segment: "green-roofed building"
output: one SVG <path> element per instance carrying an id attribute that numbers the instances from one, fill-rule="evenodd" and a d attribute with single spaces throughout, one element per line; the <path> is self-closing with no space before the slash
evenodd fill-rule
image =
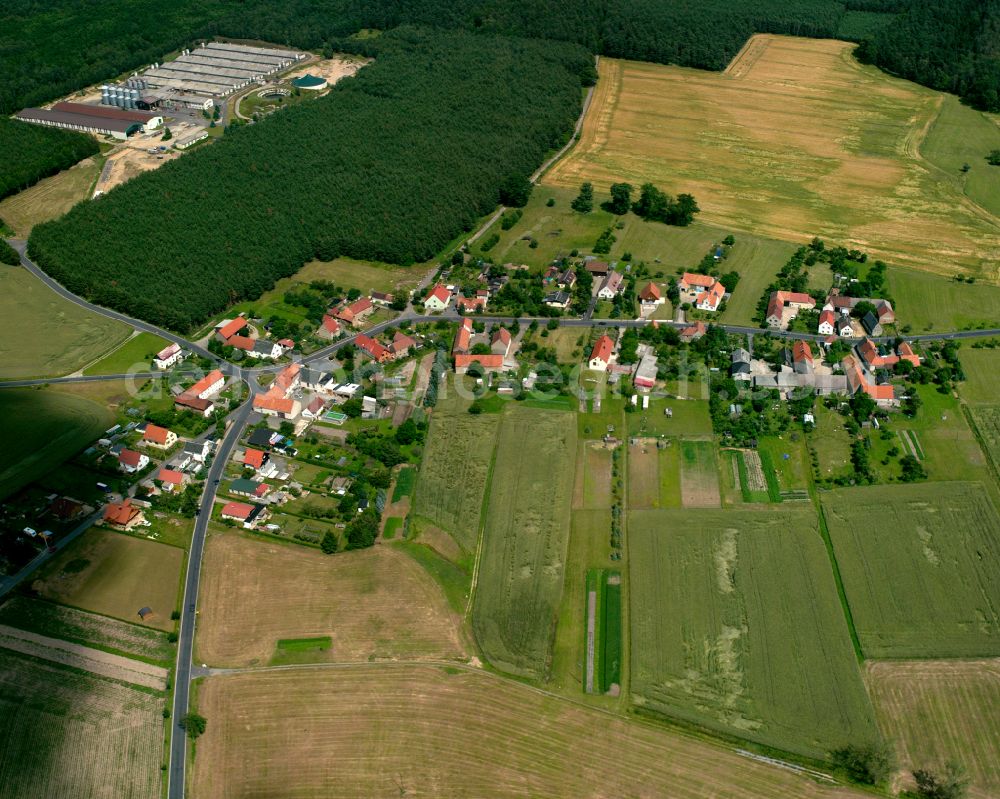
<path id="1" fill-rule="evenodd" d="M 304 90 L 317 91 L 321 90 L 327 87 L 328 83 L 326 79 L 309 74 L 293 79 L 291 82 L 294 87 Z"/>
<path id="2" fill-rule="evenodd" d="M 236 495 L 251 497 L 259 497 L 266 493 L 269 487 L 265 484 L 257 481 L 241 478 L 239 478 L 232 481 L 229 489 L 229 493 Z"/>

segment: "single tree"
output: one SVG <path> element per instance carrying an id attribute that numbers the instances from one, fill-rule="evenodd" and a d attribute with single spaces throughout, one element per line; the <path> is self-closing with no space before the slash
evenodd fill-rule
<path id="1" fill-rule="evenodd" d="M 182 717 L 179 722 L 180 727 L 185 730 L 189 738 L 195 739 L 204 733 L 207 725 L 207 720 L 202 716 L 193 712 L 189 712 Z"/>
<path id="2" fill-rule="evenodd" d="M 320 548 L 326 554 L 333 554 L 337 552 L 339 547 L 339 543 L 337 537 L 332 531 L 328 530 L 325 533 L 321 541 Z"/>
<path id="3" fill-rule="evenodd" d="M 616 183 L 611 185 L 610 190 L 611 199 L 606 206 L 607 210 L 616 215 L 623 215 L 627 214 L 631 206 L 631 198 L 632 186 L 627 183 Z"/>
<path id="4" fill-rule="evenodd" d="M 584 182 L 581 186 L 579 194 L 571 203 L 571 208 L 576 211 L 582 213 L 590 213 L 593 208 L 593 185 L 589 182 Z"/>
<path id="5" fill-rule="evenodd" d="M 166 141 L 172 139 L 172 133 L 169 127 L 165 127 L 162 135 L 161 140 Z"/>
<path id="6" fill-rule="evenodd" d="M 994 149 L 988 154 L 986 159 L 989 164 L 995 166 L 1000 166 L 1000 149 Z"/>

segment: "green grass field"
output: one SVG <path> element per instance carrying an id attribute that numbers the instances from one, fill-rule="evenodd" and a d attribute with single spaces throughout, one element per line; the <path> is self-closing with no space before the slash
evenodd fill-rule
<path id="1" fill-rule="evenodd" d="M 511 407 L 503 416 L 486 519 L 483 544 L 473 608 L 473 628 L 484 656 L 498 668 L 526 676 L 545 677 L 549 668 L 551 646 L 562 590 L 570 523 L 570 508 L 577 443 L 575 419 L 572 414 Z"/>
<path id="2" fill-rule="evenodd" d="M 995 565 L 1000 555 L 1000 518 L 980 483 L 951 483 L 868 487 L 834 491 L 822 495 L 823 506 L 851 610 L 865 655 L 874 658 L 956 657 L 993 656 L 1000 654 L 1000 583 L 996 580 Z"/>
<path id="3" fill-rule="evenodd" d="M 967 345 L 960 350 L 960 358 L 966 380 L 959 385 L 959 393 L 964 400 L 971 405 L 1000 405 L 1000 349 L 974 349 Z"/>
<path id="4" fill-rule="evenodd" d="M 810 509 L 776 511 L 638 511 L 630 514 L 631 690 L 635 705 L 774 747 L 814 757 L 824 757 L 831 747 L 873 736 L 874 721 L 815 516 Z"/>
<path id="5" fill-rule="evenodd" d="M 413 500 L 414 513 L 449 532 L 467 552 L 474 552 L 477 546 L 482 506 L 489 478 L 495 443 L 501 416 L 497 414 L 472 415 L 467 412 L 468 402 L 454 396 L 441 401 L 434 409 Z"/>
<path id="6" fill-rule="evenodd" d="M 910 326 L 913 333 L 932 332 L 995 327 L 1000 314 L 1000 287 L 979 282 L 972 284 L 952 280 L 935 275 L 890 266 L 887 273 L 888 292 L 894 300 L 898 327 Z"/>
<path id="7" fill-rule="evenodd" d="M 632 436 L 641 436 L 658 435 L 692 437 L 702 435 L 709 436 L 713 433 L 707 400 L 688 400 L 650 399 L 649 408 L 644 410 L 640 407 L 626 416 L 628 433 Z M 665 414 L 665 409 L 670 409 L 673 414 L 669 417 Z"/>
<path id="8" fill-rule="evenodd" d="M 127 338 L 131 331 L 126 325 L 94 314 L 61 298 L 24 269 L 0 265 L 0 379 L 17 379 L 65 375 L 91 362 Z"/>
<path id="9" fill-rule="evenodd" d="M 133 337 L 102 359 L 90 365 L 82 371 L 86 375 L 123 374 L 131 371 L 146 371 L 152 368 L 152 358 L 167 345 L 167 341 L 155 335 L 143 332 Z"/>
<path id="10" fill-rule="evenodd" d="M 148 605 L 154 612 L 141 623 L 163 630 L 172 630 L 176 624 L 170 617 L 176 606 L 184 554 L 180 548 L 100 529 L 91 529 L 77 539 L 40 570 L 32 584 L 33 589 L 43 598 L 127 621 L 139 622 L 138 609 Z"/>
<path id="11" fill-rule="evenodd" d="M 329 651 L 332 645 L 332 636 L 318 636 L 305 638 L 279 639 L 276 643 L 276 649 L 270 665 L 287 665 L 303 663 L 310 663 L 324 659 L 323 653 Z"/>
<path id="12" fill-rule="evenodd" d="M 54 469 L 76 453 L 97 440 L 112 423 L 113 417 L 107 409 L 93 402 L 64 393 L 30 389 L 6 389 L 0 392 L 0 439 L 7 441 L 7 458 L 4 466 L 0 468 L 0 500 Z"/>
<path id="13" fill-rule="evenodd" d="M 412 495 L 417 476 L 417 468 L 410 466 L 406 466 L 401 469 L 397 475 L 391 501 L 394 503 L 400 501 L 404 498 Z"/>
<path id="14" fill-rule="evenodd" d="M 929 129 L 920 149 L 924 158 L 942 171 L 940 177 L 953 183 L 970 199 L 995 216 L 1000 217 L 1000 169 L 985 162 L 986 155 L 994 149 L 1000 149 L 1000 126 L 989 115 L 964 105 L 954 95 L 943 95 L 941 110 Z M 965 174 L 961 171 L 965 163 L 971 168 Z"/>
<path id="15" fill-rule="evenodd" d="M 109 796 L 157 799 L 161 794 L 161 764 L 163 756 L 163 698 L 117 682 L 0 649 L 0 750 L 4 756 L 3 780 L 0 795 L 7 797 L 85 797 Z"/>

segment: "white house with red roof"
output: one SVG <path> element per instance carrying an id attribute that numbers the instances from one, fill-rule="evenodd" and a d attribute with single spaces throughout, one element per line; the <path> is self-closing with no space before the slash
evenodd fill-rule
<path id="1" fill-rule="evenodd" d="M 214 409 L 214 405 L 209 398 L 220 392 L 225 385 L 225 377 L 221 371 L 214 370 L 199 380 L 187 390 L 175 398 L 175 409 L 198 413 L 206 417 L 210 416 Z"/>
<path id="2" fill-rule="evenodd" d="M 443 311 L 448 307 L 451 301 L 451 293 L 443 284 L 436 284 L 427 295 L 424 300 L 424 306 L 427 311 Z"/>
<path id="3" fill-rule="evenodd" d="M 505 358 L 509 355 L 512 342 L 512 337 L 510 333 L 506 328 L 500 327 L 494 333 L 491 339 L 491 353 L 500 355 Z"/>
<path id="4" fill-rule="evenodd" d="M 184 490 L 187 484 L 188 479 L 186 474 L 180 471 L 164 467 L 156 475 L 155 480 L 160 483 L 163 490 L 169 492 L 179 492 Z"/>
<path id="5" fill-rule="evenodd" d="M 678 283 L 681 302 L 687 302 L 701 310 L 713 312 L 717 311 L 726 294 L 725 288 L 714 276 L 697 273 L 684 272 Z"/>
<path id="6" fill-rule="evenodd" d="M 610 272 L 603 280 L 598 290 L 598 297 L 605 300 L 612 300 L 621 292 L 623 284 L 624 278 L 623 274 L 619 272 Z"/>
<path id="7" fill-rule="evenodd" d="M 122 471 L 129 474 L 138 472 L 145 468 L 149 463 L 149 457 L 146 455 L 133 450 L 126 449 L 122 449 L 118 456 L 119 466 Z"/>
<path id="8" fill-rule="evenodd" d="M 269 515 L 266 507 L 260 504 L 251 504 L 233 501 L 226 503 L 223 507 L 221 513 L 221 519 L 240 523 L 246 529 L 252 529 L 267 519 Z"/>
<path id="9" fill-rule="evenodd" d="M 103 523 L 108 526 L 118 530 L 128 531 L 146 522 L 141 508 L 133 505 L 130 499 L 126 498 L 121 503 L 110 503 L 104 508 Z"/>
<path id="10" fill-rule="evenodd" d="M 590 369 L 596 371 L 606 371 L 613 361 L 614 342 L 608 335 L 604 334 L 599 337 L 592 350 L 588 364 Z"/>
<path id="11" fill-rule="evenodd" d="M 177 442 L 178 437 L 173 431 L 151 423 L 147 424 L 143 434 L 142 442 L 147 445 L 161 449 L 169 449 Z"/>
<path id="12" fill-rule="evenodd" d="M 638 293 L 638 297 L 643 310 L 653 310 L 657 306 L 664 303 L 665 299 L 659 286 L 652 282 L 648 282 Z"/>
<path id="13" fill-rule="evenodd" d="M 156 368 L 162 370 L 166 370 L 183 359 L 183 353 L 180 345 L 176 343 L 172 343 L 158 353 L 153 359 L 153 363 Z"/>

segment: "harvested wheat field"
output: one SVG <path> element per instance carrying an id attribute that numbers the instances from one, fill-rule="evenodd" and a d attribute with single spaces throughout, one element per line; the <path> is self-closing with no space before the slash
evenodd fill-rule
<path id="1" fill-rule="evenodd" d="M 196 660 L 216 666 L 248 666 L 268 663 L 276 654 L 278 641 L 329 637 L 332 643 L 322 651 L 305 652 L 299 660 L 352 661 L 373 658 L 410 658 L 459 659 L 465 654 L 457 621 L 437 583 L 415 560 L 387 546 L 330 556 L 298 546 L 254 540 L 235 533 L 212 533 L 206 547 L 200 600 Z"/>
<path id="2" fill-rule="evenodd" d="M 702 221 L 773 238 L 805 241 L 815 236 L 865 249 L 889 262 L 946 274 L 966 272 L 993 279 L 1000 278 L 1000 221 L 963 194 L 920 157 L 919 146 L 942 107 L 944 96 L 855 62 L 851 43 L 761 35 L 754 37 L 725 74 L 602 58 L 600 76 L 577 148 L 547 173 L 545 183 L 574 187 L 589 179 L 601 195 L 613 181 L 653 182 L 669 193 L 690 192 L 699 200 Z"/>
<path id="3" fill-rule="evenodd" d="M 652 726 L 629 721 L 539 693 L 529 687 L 480 672 L 407 664 L 361 664 L 344 668 L 294 670 L 207 678 L 198 691 L 198 711 L 210 720 L 206 734 L 199 738 L 192 777 L 193 794 L 201 799 L 384 797 L 668 797 L 675 799 L 799 799 L 862 796 L 850 789 L 823 786 L 803 775 L 759 763 L 716 746 Z"/>
<path id="4" fill-rule="evenodd" d="M 996 714 L 1000 703 L 1000 660 L 886 661 L 868 663 L 866 677 L 883 734 L 896 744 L 900 767 L 907 770 L 924 767 L 936 768 L 950 759 L 962 764 L 971 781 L 969 796 L 986 798 L 1000 795 L 1000 717 Z"/>

